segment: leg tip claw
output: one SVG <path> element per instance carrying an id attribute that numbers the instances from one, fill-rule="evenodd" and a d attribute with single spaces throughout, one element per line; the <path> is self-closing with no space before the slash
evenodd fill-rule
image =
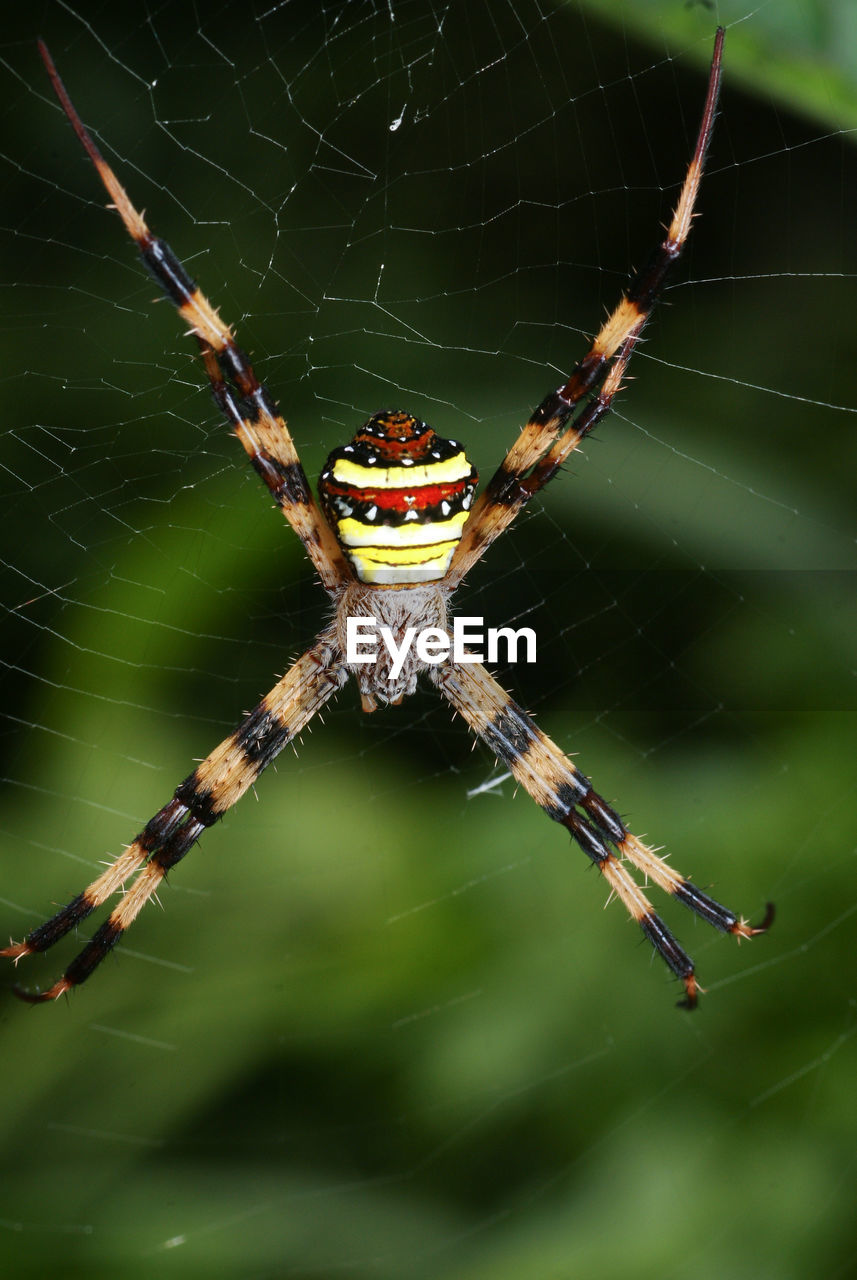
<path id="1" fill-rule="evenodd" d="M 738 938 L 749 938 L 766 933 L 774 921 L 776 912 L 774 903 L 767 902 L 765 914 L 761 922 L 757 925 L 752 925 L 742 918 L 733 925 L 730 931 Z"/>
<path id="2" fill-rule="evenodd" d="M 70 989 L 72 984 L 63 977 L 45 991 L 32 991 L 17 985 L 13 987 L 14 994 L 23 1001 L 30 1004 L 36 1004 L 56 1000 Z"/>
<path id="3" fill-rule="evenodd" d="M 677 1007 L 688 1010 L 692 1010 L 696 1008 L 698 1004 L 698 998 L 700 994 L 704 994 L 704 989 L 700 987 L 693 972 L 684 976 L 682 980 L 684 984 L 686 993 L 685 998 L 677 1002 Z"/>
<path id="4" fill-rule="evenodd" d="M 765 915 L 759 925 L 752 927 L 752 934 L 755 935 L 767 932 L 773 923 L 775 918 L 776 912 L 775 904 L 769 901 L 766 905 Z"/>
<path id="5" fill-rule="evenodd" d="M 0 949 L 0 956 L 11 959 L 16 963 L 25 956 L 31 954 L 31 949 L 26 941 L 17 943 L 10 939 L 9 946 Z"/>

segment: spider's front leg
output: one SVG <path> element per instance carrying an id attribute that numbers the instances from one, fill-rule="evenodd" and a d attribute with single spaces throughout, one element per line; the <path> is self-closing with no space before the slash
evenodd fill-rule
<path id="1" fill-rule="evenodd" d="M 240 347 L 230 326 L 224 322 L 166 242 L 154 235 L 99 150 L 79 116 L 43 42 L 39 40 L 39 50 L 57 97 L 148 269 L 198 341 L 216 404 L 232 427 L 252 465 L 303 544 L 326 590 L 334 592 L 353 577 L 339 544 L 315 501 L 290 431 L 271 393 L 257 376 L 247 355 Z"/>
<path id="2" fill-rule="evenodd" d="M 444 696 L 548 815 L 565 827 L 594 864 L 685 989 L 684 1007 L 695 1008 L 700 990 L 692 961 L 655 911 L 648 898 L 626 869 L 623 859 L 639 869 L 649 879 L 716 928 L 739 938 L 748 938 L 767 931 L 775 914 L 771 903 L 761 924 L 753 926 L 705 894 L 629 831 L 614 810 L 594 791 L 589 781 L 500 686 L 480 663 L 445 663 L 431 669 L 433 679 Z"/>
<path id="3" fill-rule="evenodd" d="M 446 584 L 453 590 L 501 533 L 506 530 L 529 500 L 555 476 L 569 456 L 610 410 L 638 340 L 663 289 L 667 276 L 681 255 L 691 229 L 706 156 L 713 131 L 720 86 L 724 28 L 717 29 L 705 104 L 695 147 L 667 232 L 644 268 L 634 274 L 629 287 L 563 385 L 547 395 L 529 419 L 477 501 L 452 561 Z M 595 393 L 589 404 L 582 404 L 589 393 Z"/>
<path id="4" fill-rule="evenodd" d="M 326 632 L 313 647 L 301 657 L 238 727 L 177 788 L 172 799 L 148 823 L 127 849 L 90 885 L 50 919 L 32 931 L 22 942 L 0 949 L 0 955 L 16 960 L 47 950 L 120 890 L 123 895 L 108 917 L 56 983 L 41 993 L 15 987 L 16 994 L 33 1004 L 54 999 L 85 981 L 111 950 L 156 891 L 169 870 L 186 855 L 204 831 L 234 805 L 287 744 L 297 736 L 317 712 L 345 682 L 348 676 L 333 635 Z"/>

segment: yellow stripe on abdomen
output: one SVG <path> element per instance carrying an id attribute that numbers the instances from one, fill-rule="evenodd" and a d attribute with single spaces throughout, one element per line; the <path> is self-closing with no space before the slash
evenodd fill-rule
<path id="1" fill-rule="evenodd" d="M 362 547 L 376 547 L 382 549 L 417 547 L 448 541 L 458 542 L 469 513 L 462 511 L 446 521 L 430 521 L 422 523 L 416 520 L 398 526 L 372 524 L 350 517 L 338 521 L 336 531 L 341 543 L 345 548 Z"/>
<path id="2" fill-rule="evenodd" d="M 439 580 L 446 574 L 458 538 L 446 542 L 411 548 L 365 547 L 349 549 L 347 553 L 359 578 L 368 584 L 389 586 L 415 584 Z"/>
<path id="3" fill-rule="evenodd" d="M 357 488 L 414 490 L 422 486 L 452 483 L 469 477 L 473 469 L 464 452 L 460 451 L 448 459 L 439 460 L 422 465 L 400 465 L 384 468 L 364 464 L 340 457 L 335 460 L 332 473 L 334 481 Z"/>

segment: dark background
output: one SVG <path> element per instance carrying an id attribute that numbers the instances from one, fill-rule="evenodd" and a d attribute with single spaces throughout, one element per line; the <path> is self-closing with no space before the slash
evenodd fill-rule
<path id="1" fill-rule="evenodd" d="M 500 675 L 640 833 L 668 849 L 676 866 L 751 918 L 777 900 L 776 929 L 740 950 L 671 904 L 658 906 L 696 958 L 707 995 L 692 1017 L 672 1008 L 680 993 L 566 837 L 508 783 L 471 795 L 500 771 L 429 693 L 365 718 L 353 688 L 193 853 L 92 982 L 56 1007 L 30 1009 L 2 996 L 4 1169 L 0 1248 L 14 1274 L 62 1274 L 419 1277 L 850 1275 L 854 1267 L 854 727 L 855 226 L 857 183 L 844 5 L 771 9 L 646 4 L 647 32 L 582 5 L 287 4 L 274 8 L 162 6 L 32 6 L 5 29 L 2 68 L 3 582 L 2 894 L 4 930 L 19 938 L 94 876 L 318 631 L 326 610 L 301 551 L 216 415 L 182 326 L 143 271 L 47 86 L 33 39 L 46 38 L 77 105 L 131 194 L 233 324 L 282 403 L 310 475 L 373 409 L 404 406 L 462 440 L 486 477 L 532 407 L 568 370 L 667 219 L 693 143 L 716 20 L 729 22 L 722 107 L 694 236 L 613 415 L 461 591 L 461 611 L 537 629 L 540 661 Z M 51 982 L 74 952 L 72 942 L 17 972 L 29 984 Z"/>

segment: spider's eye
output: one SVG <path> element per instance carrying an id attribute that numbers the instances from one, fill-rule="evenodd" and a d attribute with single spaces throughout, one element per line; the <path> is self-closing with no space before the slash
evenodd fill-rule
<path id="1" fill-rule="evenodd" d="M 319 484 L 320 498 L 325 512 L 359 579 L 378 586 L 415 584 L 443 578 L 470 511 L 478 476 L 459 443 L 438 437 L 429 425 L 402 411 L 385 411 L 374 414 L 359 430 L 349 445 L 333 450 L 325 464 Z"/>

